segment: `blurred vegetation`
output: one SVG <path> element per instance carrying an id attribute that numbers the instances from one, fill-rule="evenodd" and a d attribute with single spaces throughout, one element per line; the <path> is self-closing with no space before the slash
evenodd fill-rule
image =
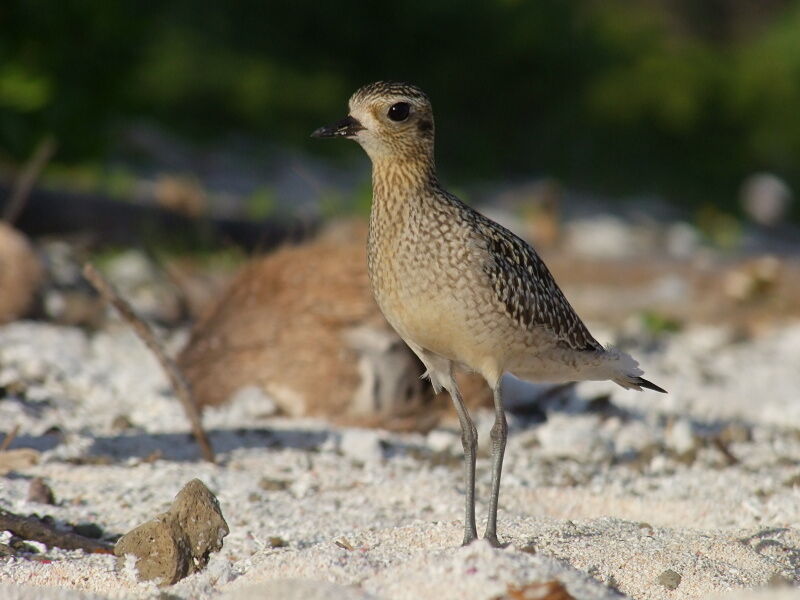
<path id="1" fill-rule="evenodd" d="M 682 328 L 682 323 L 676 319 L 656 311 L 643 311 L 638 316 L 641 326 L 645 332 L 653 336 L 658 336 L 666 334 L 679 332 Z"/>
<path id="2" fill-rule="evenodd" d="M 349 94 L 358 86 L 374 79 L 400 79 L 420 83 L 434 100 L 439 132 L 438 157 L 446 172 L 463 177 L 506 177 L 523 173 L 548 173 L 575 185 L 590 185 L 609 191 L 662 193 L 671 198 L 722 204 L 734 202 L 741 179 L 754 170 L 769 169 L 799 188 L 800 173 L 800 0 L 535 0 L 363 2 L 165 0 L 158 2 L 83 0 L 4 0 L 0 6 L 0 152 L 13 161 L 23 159 L 46 132 L 59 138 L 61 161 L 102 161 L 124 127 L 142 118 L 194 140 L 215 140 L 238 132 L 331 155 L 357 151 L 343 145 L 311 144 L 307 136 L 313 128 L 343 116 Z M 268 211 L 273 201 L 267 192 L 251 199 L 254 213 Z M 123 174 L 108 185 L 115 189 L 129 185 Z"/>

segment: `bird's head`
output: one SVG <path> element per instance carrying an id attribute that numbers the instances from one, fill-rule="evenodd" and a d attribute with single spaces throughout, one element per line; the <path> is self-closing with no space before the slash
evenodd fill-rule
<path id="1" fill-rule="evenodd" d="M 388 159 L 393 160 L 411 158 L 419 159 L 433 155 L 434 123 L 430 101 L 424 92 L 414 85 L 394 82 L 377 82 L 363 86 L 350 97 L 348 116 L 334 124 L 318 129 L 312 133 L 312 137 L 344 137 L 356 140 L 364 149 L 373 161 Z"/>

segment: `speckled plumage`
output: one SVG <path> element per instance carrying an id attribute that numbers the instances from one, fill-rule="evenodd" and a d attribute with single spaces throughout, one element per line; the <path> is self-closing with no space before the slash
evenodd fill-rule
<path id="1" fill-rule="evenodd" d="M 372 291 L 384 316 L 425 365 L 433 386 L 446 388 L 453 397 L 461 421 L 467 468 L 467 511 L 465 544 L 475 538 L 471 491 L 474 486 L 474 444 L 477 437 L 452 376 L 456 364 L 480 373 L 495 392 L 496 422 L 492 430 L 493 452 L 493 487 L 486 537 L 496 545 L 495 519 L 506 428 L 499 383 L 504 372 L 539 381 L 612 380 L 626 388 L 661 390 L 643 378 L 636 362 L 626 354 L 600 346 L 580 319 L 533 248 L 514 234 L 474 210 L 443 189 L 437 178 L 434 161 L 434 122 L 430 101 L 420 89 L 405 83 L 377 82 L 360 88 L 350 99 L 350 116 L 330 128 L 321 128 L 314 135 L 351 137 L 360 143 L 373 162 L 373 196 L 367 254 Z M 398 120 L 391 117 L 393 109 L 401 116 L 408 115 Z"/>
<path id="2" fill-rule="evenodd" d="M 373 162 L 373 200 L 368 251 L 369 272 L 377 302 L 387 318 L 428 367 L 434 385 L 448 388 L 450 369 L 454 363 L 482 373 L 492 387 L 507 370 L 523 378 L 558 382 L 585 379 L 613 379 L 628 387 L 637 387 L 640 373 L 633 360 L 615 351 L 608 352 L 597 342 L 569 304 L 542 260 L 531 246 L 506 229 L 481 215 L 442 188 L 436 175 L 433 157 L 433 116 L 426 94 L 411 85 L 380 82 L 360 88 L 350 100 L 351 115 L 360 120 L 373 120 L 372 131 L 378 128 L 385 147 L 365 144 Z M 415 105 L 415 118 L 399 129 L 381 127 L 380 118 L 388 105 L 405 100 Z M 418 123 L 430 123 L 422 134 Z M 615 372 L 621 366 L 628 372 Z"/>

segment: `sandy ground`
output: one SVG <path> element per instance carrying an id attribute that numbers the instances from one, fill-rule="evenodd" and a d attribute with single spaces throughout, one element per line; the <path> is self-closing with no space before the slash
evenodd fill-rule
<path id="1" fill-rule="evenodd" d="M 481 542 L 461 548 L 463 493 L 460 440 L 457 430 L 445 425 L 426 435 L 334 428 L 320 422 L 269 417 L 263 401 L 245 395 L 234 405 L 208 412 L 205 420 L 220 459 L 216 466 L 199 461 L 182 413 L 153 358 L 122 326 L 89 336 L 76 329 L 21 322 L 0 329 L 0 430 L 22 427 L 13 447 L 34 447 L 42 452 L 40 463 L 0 478 L 0 505 L 18 513 L 51 514 L 57 521 L 98 523 L 109 536 L 123 533 L 165 509 L 185 482 L 200 477 L 218 497 L 232 533 L 206 569 L 165 590 L 133 580 L 130 569 L 116 570 L 114 557 L 50 550 L 47 563 L 21 558 L 0 558 L 0 598 L 280 598 L 493 599 L 510 586 L 559 579 L 576 599 L 800 598 L 800 578 L 800 323 L 787 323 L 751 340 L 739 340 L 725 329 L 692 329 L 645 348 L 633 348 L 651 380 L 669 389 L 670 395 L 628 392 L 605 383 L 580 384 L 569 398 L 545 405 L 546 420 L 512 417 L 500 505 L 499 534 L 510 545 L 498 551 Z M 56 494 L 55 507 L 27 501 L 29 479 L 43 476 Z M 489 481 L 488 453 L 484 444 L 478 460 L 479 521 L 485 518 Z M 478 414 L 481 442 L 487 441 L 492 415 Z M 120 431 L 119 422 L 123 414 L 133 426 Z"/>

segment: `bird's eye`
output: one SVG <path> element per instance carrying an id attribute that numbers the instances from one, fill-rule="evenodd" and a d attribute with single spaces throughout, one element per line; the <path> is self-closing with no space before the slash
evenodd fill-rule
<path id="1" fill-rule="evenodd" d="M 410 111 L 410 104 L 406 102 L 400 102 L 391 106 L 388 111 L 388 117 L 392 120 L 398 122 L 403 121 L 408 118 Z"/>

